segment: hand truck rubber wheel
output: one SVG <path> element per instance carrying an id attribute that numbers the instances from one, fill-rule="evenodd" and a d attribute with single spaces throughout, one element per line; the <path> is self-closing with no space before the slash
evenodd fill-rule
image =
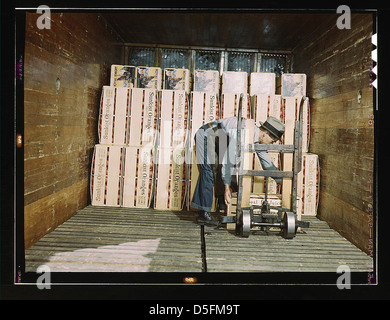
<path id="1" fill-rule="evenodd" d="M 236 234 L 242 237 L 249 237 L 251 228 L 251 216 L 250 211 L 247 210 L 243 210 L 239 216 L 238 220 L 236 222 Z"/>
<path id="2" fill-rule="evenodd" d="M 294 238 L 296 234 L 297 228 L 295 216 L 296 215 L 292 212 L 285 212 L 283 219 L 283 225 L 284 223 L 283 232 L 283 237 L 286 239 L 290 239 Z"/>

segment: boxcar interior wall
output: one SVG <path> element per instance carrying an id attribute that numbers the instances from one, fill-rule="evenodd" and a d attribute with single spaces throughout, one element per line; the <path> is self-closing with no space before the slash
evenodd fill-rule
<path id="1" fill-rule="evenodd" d="M 311 134 L 310 151 L 319 155 L 321 170 L 321 192 L 318 215 L 349 240 L 367 253 L 372 252 L 373 238 L 372 226 L 373 192 L 374 133 L 372 118 L 373 112 L 373 89 L 370 85 L 371 52 L 372 48 L 371 40 L 373 25 L 373 14 L 352 14 L 351 29 L 337 29 L 336 16 L 333 22 L 329 20 L 327 28 L 319 30 L 303 41 L 293 51 L 293 72 L 302 72 L 307 74 L 308 95 L 311 100 Z"/>
<path id="2" fill-rule="evenodd" d="M 24 195 L 25 217 L 25 243 L 26 249 L 47 233 L 72 216 L 77 210 L 86 206 L 88 201 L 90 164 L 93 148 L 97 140 L 97 127 L 98 108 L 102 86 L 109 83 L 109 72 L 110 64 L 121 62 L 121 47 L 116 45 L 120 39 L 102 16 L 94 13 L 57 13 L 51 12 L 51 29 L 38 29 L 37 24 L 38 13 L 26 13 L 25 59 L 24 57 L 25 73 L 24 93 L 25 97 L 24 118 Z"/>
<path id="3" fill-rule="evenodd" d="M 221 73 L 228 71 L 262 72 L 285 73 L 304 73 L 307 77 L 307 95 L 310 99 L 311 133 L 309 152 L 318 155 L 321 171 L 318 215 L 351 242 L 367 253 L 372 250 L 373 234 L 372 226 L 374 142 L 373 113 L 373 90 L 370 83 L 373 17 L 372 13 L 352 14 L 351 29 L 337 29 L 337 13 L 308 13 L 232 12 L 226 13 L 215 11 L 205 12 L 131 11 L 97 13 L 51 12 L 51 29 L 38 29 L 37 24 L 38 13 L 26 13 L 24 71 L 24 185 L 25 243 L 26 249 L 89 204 L 90 176 L 91 160 L 94 147 L 98 142 L 98 114 L 102 87 L 110 84 L 110 69 L 113 64 L 167 68 L 188 68 L 193 79 L 194 70 L 217 70 Z"/>

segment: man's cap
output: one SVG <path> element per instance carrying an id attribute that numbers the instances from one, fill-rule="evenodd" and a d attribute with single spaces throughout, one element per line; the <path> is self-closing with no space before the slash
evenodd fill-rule
<path id="1" fill-rule="evenodd" d="M 263 128 L 268 131 L 271 135 L 279 140 L 280 140 L 283 135 L 285 131 L 285 126 L 281 121 L 276 118 L 272 116 L 270 116 L 264 123 L 260 123 L 260 127 Z"/>

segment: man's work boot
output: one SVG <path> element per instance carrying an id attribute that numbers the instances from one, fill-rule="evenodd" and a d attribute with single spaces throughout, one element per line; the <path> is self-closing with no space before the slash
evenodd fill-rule
<path id="1" fill-rule="evenodd" d="M 219 222 L 213 217 L 212 217 L 210 212 L 204 211 L 205 212 L 200 213 L 197 219 L 198 224 L 202 224 L 208 226 L 214 227 L 218 227 L 219 226 Z"/>

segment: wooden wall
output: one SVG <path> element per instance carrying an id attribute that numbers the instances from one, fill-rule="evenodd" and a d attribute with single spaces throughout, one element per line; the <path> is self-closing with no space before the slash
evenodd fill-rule
<path id="1" fill-rule="evenodd" d="M 51 29 L 38 30 L 36 22 L 39 15 L 27 12 L 26 19 L 24 104 L 24 195 L 25 217 L 25 247 L 29 247 L 46 234 L 75 214 L 76 210 L 85 207 L 89 200 L 89 182 L 90 164 L 93 147 L 97 140 L 97 120 L 101 89 L 103 85 L 109 84 L 109 69 L 111 64 L 121 62 L 121 47 L 113 44 L 119 42 L 118 37 L 100 15 L 92 13 L 83 14 L 77 13 L 55 13 L 51 12 Z M 60 86 L 57 91 L 56 82 L 59 78 Z"/>
<path id="2" fill-rule="evenodd" d="M 308 93 L 311 103 L 311 136 L 310 151 L 319 155 L 321 170 L 319 217 L 327 222 L 340 233 L 368 254 L 372 253 L 372 243 L 374 236 L 372 232 L 373 182 L 374 133 L 370 117 L 373 113 L 373 90 L 370 86 L 370 66 L 372 65 L 371 54 L 372 47 L 371 40 L 373 25 L 372 14 L 352 14 L 351 29 L 339 30 L 336 25 L 337 14 L 327 28 L 318 30 L 309 38 L 299 44 L 294 50 L 293 71 L 306 73 L 308 77 Z M 358 103 L 358 93 L 361 89 L 362 101 Z"/>

